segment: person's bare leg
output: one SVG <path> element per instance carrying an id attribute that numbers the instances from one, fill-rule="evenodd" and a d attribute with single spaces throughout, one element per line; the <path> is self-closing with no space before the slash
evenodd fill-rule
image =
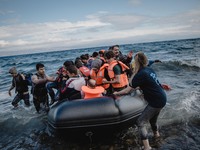
<path id="1" fill-rule="evenodd" d="M 147 138 L 146 140 L 142 140 L 144 146 L 144 150 L 151 150 L 152 149 L 150 145 L 149 146 L 149 142 Z"/>

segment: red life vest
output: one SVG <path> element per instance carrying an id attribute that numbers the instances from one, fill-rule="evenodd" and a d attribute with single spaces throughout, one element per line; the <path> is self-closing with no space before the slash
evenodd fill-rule
<path id="1" fill-rule="evenodd" d="M 90 69 L 84 66 L 80 67 L 79 69 L 84 76 L 87 77 L 90 75 Z"/>
<path id="2" fill-rule="evenodd" d="M 62 79 L 61 74 L 65 71 L 63 67 L 62 67 L 58 69 L 56 73 L 57 74 L 59 75 L 56 77 L 56 81 L 59 83 L 63 82 L 62 81 Z"/>

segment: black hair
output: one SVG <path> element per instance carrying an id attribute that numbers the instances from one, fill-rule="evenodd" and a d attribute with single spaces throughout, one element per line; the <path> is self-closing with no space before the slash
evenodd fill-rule
<path id="1" fill-rule="evenodd" d="M 114 55 L 113 51 L 107 51 L 104 55 L 104 57 L 108 59 L 113 58 L 115 57 L 115 53 Z"/>
<path id="2" fill-rule="evenodd" d="M 83 66 L 81 59 L 79 57 L 75 59 L 75 65 L 78 69 L 79 68 Z"/>
<path id="3" fill-rule="evenodd" d="M 78 73 L 78 71 L 76 66 L 75 65 L 72 65 L 68 66 L 67 70 L 70 74 L 74 73 L 76 76 Z"/>
<path id="4" fill-rule="evenodd" d="M 118 47 L 119 49 L 119 45 L 112 45 L 114 46 L 110 46 L 109 49 L 109 50 L 113 50 L 115 48 L 113 47 Z"/>
<path id="5" fill-rule="evenodd" d="M 103 51 L 99 51 L 99 55 L 100 54 L 104 55 L 104 52 Z"/>
<path id="6" fill-rule="evenodd" d="M 40 70 L 38 69 L 45 67 L 44 64 L 40 63 L 37 63 L 36 66 L 36 70 Z"/>
<path id="7" fill-rule="evenodd" d="M 89 58 L 87 56 L 83 54 L 84 55 L 82 55 L 79 57 L 83 60 L 87 60 Z"/>
<path id="8" fill-rule="evenodd" d="M 98 56 L 98 52 L 93 52 L 92 57 L 97 57 Z"/>
<path id="9" fill-rule="evenodd" d="M 87 57 L 88 60 L 90 56 L 88 53 L 84 55 Z"/>
<path id="10" fill-rule="evenodd" d="M 63 64 L 66 68 L 71 65 L 74 65 L 74 62 L 70 60 L 68 60 L 63 63 Z"/>

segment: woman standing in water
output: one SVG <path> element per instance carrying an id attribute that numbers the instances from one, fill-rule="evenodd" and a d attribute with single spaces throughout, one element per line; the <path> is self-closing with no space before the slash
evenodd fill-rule
<path id="1" fill-rule="evenodd" d="M 146 56 L 141 52 L 139 52 L 135 55 L 134 60 L 135 58 L 135 63 L 134 76 L 130 82 L 130 84 L 127 88 L 123 90 L 118 92 L 114 92 L 115 95 L 125 94 L 138 87 L 142 90 L 144 95 L 144 99 L 148 102 L 148 104 L 137 121 L 137 125 L 138 125 L 141 138 L 144 146 L 144 150 L 148 150 L 152 149 L 150 145 L 149 146 L 148 133 L 146 127 L 147 123 L 150 122 L 151 127 L 154 134 L 155 139 L 160 137 L 160 135 L 158 129 L 157 120 L 160 112 L 165 105 L 167 100 L 166 95 L 162 87 L 157 78 L 157 76 L 155 72 L 154 72 L 152 68 L 147 67 L 148 63 L 148 60 Z"/>

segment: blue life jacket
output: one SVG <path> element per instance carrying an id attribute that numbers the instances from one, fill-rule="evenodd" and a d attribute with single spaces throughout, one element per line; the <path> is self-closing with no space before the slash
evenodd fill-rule
<path id="1" fill-rule="evenodd" d="M 31 73 L 20 73 L 24 75 L 26 81 L 28 86 L 32 86 L 32 80 L 31 79 L 33 74 Z"/>

